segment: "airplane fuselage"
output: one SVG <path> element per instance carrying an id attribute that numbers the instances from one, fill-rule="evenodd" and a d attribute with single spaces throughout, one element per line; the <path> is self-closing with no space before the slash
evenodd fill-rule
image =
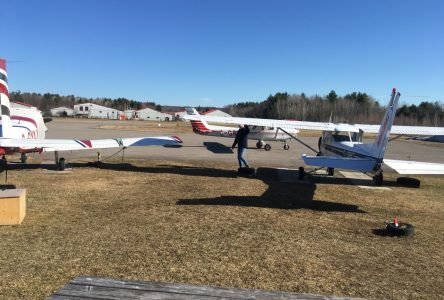
<path id="1" fill-rule="evenodd" d="M 44 122 L 41 112 L 35 107 L 12 103 L 10 109 L 12 126 L 11 131 L 11 136 L 7 138 L 18 139 L 44 139 L 46 134 L 47 128 Z M 0 154 L 24 153 L 27 152 L 40 152 L 41 149 L 19 149 L 21 148 L 13 149 L 0 149 Z M 0 124 L 1 126 L 1 119 Z"/>
<path id="2" fill-rule="evenodd" d="M 372 155 L 371 146 L 362 142 L 362 132 L 338 132 L 324 131 L 319 143 L 320 156 L 329 157 L 336 157 L 360 159 L 366 161 L 354 161 L 356 162 L 349 161 L 350 165 L 355 164 L 363 171 L 370 171 L 374 172 L 380 169 L 382 160 Z"/>
<path id="3" fill-rule="evenodd" d="M 268 129 L 264 127 L 254 126 L 250 126 L 250 132 L 248 135 L 248 139 L 262 141 L 287 141 L 291 139 L 291 137 L 285 133 L 281 132 L 276 133 L 276 129 Z M 238 128 L 234 127 L 229 127 L 212 125 L 208 125 L 204 127 L 199 128 L 198 126 L 193 125 L 193 131 L 198 134 L 209 136 L 225 137 L 229 138 L 233 138 L 237 135 Z"/>

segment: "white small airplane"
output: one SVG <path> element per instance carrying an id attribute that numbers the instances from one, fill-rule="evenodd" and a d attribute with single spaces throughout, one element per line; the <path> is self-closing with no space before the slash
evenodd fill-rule
<path id="1" fill-rule="evenodd" d="M 65 161 L 64 157 L 58 158 L 58 151 L 66 151 L 92 149 L 117 148 L 135 146 L 173 145 L 183 143 L 178 137 L 170 136 L 143 137 L 131 138 L 122 138 L 91 140 L 57 139 L 45 139 L 45 134 L 48 129 L 45 125 L 41 112 L 35 107 L 23 105 L 11 105 L 9 98 L 9 92 L 7 80 L 6 63 L 5 59 L 0 59 L 0 102 L 1 106 L 0 111 L 1 118 L 0 123 L 0 156 L 3 157 L 0 166 L 1 172 L 7 163 L 5 155 L 20 153 L 22 162 L 26 162 L 27 153 L 38 152 L 36 153 L 49 152 L 54 152 L 55 156 L 55 162 L 59 169 L 63 170 L 65 166 Z"/>
<path id="2" fill-rule="evenodd" d="M 249 128 L 250 132 L 248 138 L 252 140 L 257 140 L 256 147 L 259 149 L 263 148 L 267 151 L 271 151 L 272 146 L 265 141 L 280 141 L 284 142 L 283 148 L 288 151 L 289 148 L 288 141 L 291 140 L 292 136 L 296 136 L 299 130 L 289 129 L 290 135 L 284 132 L 277 131 L 274 127 L 266 126 L 256 126 L 254 125 Z M 194 132 L 202 135 L 233 138 L 237 135 L 238 128 L 214 125 L 210 125 L 204 120 L 196 120 L 190 119 L 191 124 Z M 187 107 L 187 115 L 194 116 L 200 116 L 200 115 L 195 108 Z"/>
<path id="3" fill-rule="evenodd" d="M 400 174 L 444 174 L 444 164 L 396 160 L 383 159 L 389 139 L 391 133 L 399 136 L 406 135 L 423 136 L 444 135 L 444 127 L 400 126 L 392 126 L 400 96 L 393 88 L 389 104 L 381 125 L 355 124 L 340 124 L 316 122 L 292 121 L 266 119 L 202 116 L 188 115 L 183 118 L 202 122 L 206 121 L 227 124 L 246 124 L 252 126 L 259 126 L 272 127 L 289 135 L 299 142 L 316 152 L 317 156 L 308 156 L 303 153 L 302 158 L 306 165 L 327 168 L 329 175 L 333 175 L 334 168 L 346 169 L 372 173 L 375 184 L 379 185 L 383 182 L 382 164 L 385 164 Z M 288 129 L 311 130 L 324 131 L 319 141 L 319 150 L 314 149 L 289 133 Z M 374 143 L 363 143 L 363 133 L 377 133 Z"/>

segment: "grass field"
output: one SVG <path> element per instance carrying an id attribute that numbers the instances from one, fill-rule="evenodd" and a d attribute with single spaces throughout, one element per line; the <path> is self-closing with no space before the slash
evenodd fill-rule
<path id="1" fill-rule="evenodd" d="M 0 226 L 0 299 L 43 299 L 78 275 L 106 276 L 115 278 L 290 291 L 342 296 L 395 299 L 444 299 L 444 224 L 444 180 L 439 177 L 423 177 L 420 190 L 396 186 L 393 176 L 386 174 L 391 191 L 360 189 L 339 178 L 328 181 L 314 179 L 306 183 L 279 183 L 273 169 L 260 169 L 257 178 L 235 178 L 232 164 L 133 160 L 126 164 L 110 163 L 97 168 L 75 163 L 72 173 L 56 174 L 37 169 L 9 171 L 9 182 L 27 190 L 27 214 L 21 226 Z M 383 227 L 383 221 L 396 215 L 403 221 L 414 224 L 417 232 L 413 237 L 401 238 L 376 235 L 374 231 Z"/>

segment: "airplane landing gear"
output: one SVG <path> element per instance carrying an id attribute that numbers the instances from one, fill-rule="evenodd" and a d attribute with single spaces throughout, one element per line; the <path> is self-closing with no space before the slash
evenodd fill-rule
<path id="1" fill-rule="evenodd" d="M 65 169 L 65 160 L 63 157 L 59 159 L 58 163 L 58 167 L 60 171 L 66 170 Z"/>
<path id="2" fill-rule="evenodd" d="M 285 151 L 286 150 L 289 150 L 290 147 L 289 146 L 286 142 L 283 147 Z"/>
<path id="3" fill-rule="evenodd" d="M 8 162 L 5 156 L 2 156 L 1 160 L 0 158 L 0 173 L 6 170 L 7 170 L 7 166 Z"/>
<path id="4" fill-rule="evenodd" d="M 20 159 L 21 163 L 26 163 L 27 159 L 27 154 L 25 153 L 21 153 L 21 155 Z"/>
<path id="5" fill-rule="evenodd" d="M 271 146 L 270 144 L 265 144 L 264 147 L 265 152 L 266 151 L 270 151 L 272 147 Z"/>
<path id="6" fill-rule="evenodd" d="M 383 182 L 383 175 L 382 171 L 378 173 L 373 177 L 374 183 L 377 186 L 381 186 Z"/>
<path id="7" fill-rule="evenodd" d="M 263 141 L 259 141 L 256 143 L 256 147 L 259 149 L 263 148 L 264 144 L 264 142 Z"/>
<path id="8" fill-rule="evenodd" d="M 54 152 L 55 158 L 55 165 L 58 170 L 61 171 L 65 170 L 65 158 L 61 157 L 60 160 L 58 156 L 58 151 L 56 151 Z"/>
<path id="9" fill-rule="evenodd" d="M 298 176 L 299 180 L 303 180 L 306 174 L 304 167 L 299 167 L 298 172 L 299 170 Z"/>

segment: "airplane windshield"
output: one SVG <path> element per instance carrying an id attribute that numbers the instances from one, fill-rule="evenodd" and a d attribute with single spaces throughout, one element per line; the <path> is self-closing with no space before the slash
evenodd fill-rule
<path id="1" fill-rule="evenodd" d="M 350 140 L 350 139 L 349 135 L 341 134 L 333 134 L 333 136 L 332 136 L 334 141 L 337 142 L 349 142 Z"/>

